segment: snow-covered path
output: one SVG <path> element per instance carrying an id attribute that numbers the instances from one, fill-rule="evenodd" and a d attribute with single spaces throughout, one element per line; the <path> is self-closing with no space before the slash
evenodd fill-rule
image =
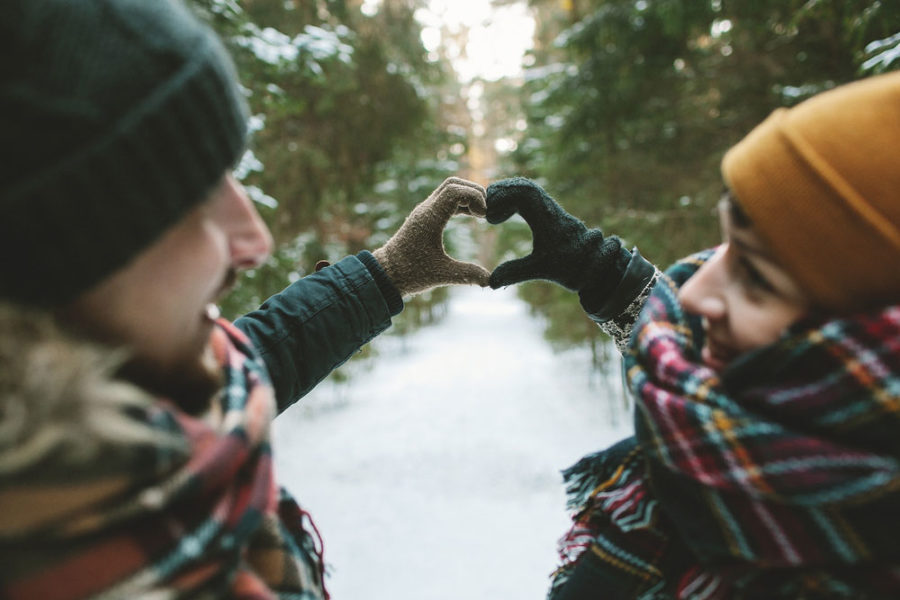
<path id="1" fill-rule="evenodd" d="M 543 599 L 556 560 L 555 542 L 568 525 L 559 470 L 585 455 L 627 435 L 631 419 L 622 410 L 617 365 L 607 377 L 590 374 L 588 351 L 578 350 L 555 354 L 542 337 L 541 327 L 512 289 L 495 291 L 461 287 L 453 291 L 447 314 L 441 321 L 405 337 L 383 336 L 372 343 L 379 356 L 356 367 L 349 385 L 325 382 L 276 421 L 275 448 L 280 480 L 312 514 L 325 540 L 325 557 L 332 569 L 328 584 L 334 600 Z"/>

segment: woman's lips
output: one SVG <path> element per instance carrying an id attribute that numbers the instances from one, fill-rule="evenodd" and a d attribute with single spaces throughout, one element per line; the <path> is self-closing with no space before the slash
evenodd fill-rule
<path id="1" fill-rule="evenodd" d="M 707 339 L 701 351 L 701 358 L 705 364 L 714 370 L 719 371 L 723 369 L 735 356 L 735 352 L 731 348 L 726 345 L 718 343 L 713 339 L 710 339 L 707 335 Z"/>

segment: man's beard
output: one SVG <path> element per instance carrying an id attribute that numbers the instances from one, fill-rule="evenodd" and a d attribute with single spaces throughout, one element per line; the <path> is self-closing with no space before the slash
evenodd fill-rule
<path id="1" fill-rule="evenodd" d="M 224 371 L 214 358 L 209 343 L 209 337 L 198 341 L 197 347 L 182 352 L 183 356 L 164 365 L 161 361 L 138 355 L 96 326 L 92 326 L 83 320 L 65 319 L 57 321 L 72 337 L 108 347 L 110 352 L 120 352 L 126 357 L 111 375 L 116 379 L 131 383 L 154 396 L 169 400 L 189 414 L 196 416 L 206 412 L 212 400 L 224 385 Z"/>
<path id="2" fill-rule="evenodd" d="M 224 376 L 222 368 L 212 358 L 210 348 L 205 348 L 199 355 L 187 358 L 177 363 L 177 367 L 168 367 L 151 360 L 138 357 L 128 360 L 118 369 L 116 376 L 131 383 L 156 396 L 170 400 L 187 413 L 196 416 L 207 411 L 212 400 L 223 386 Z"/>
<path id="3" fill-rule="evenodd" d="M 187 413 L 197 415 L 204 413 L 224 384 L 224 371 L 214 358 L 211 348 L 209 334 L 213 327 L 211 322 L 205 336 L 188 343 L 191 347 L 180 351 L 181 356 L 165 362 L 141 356 L 128 347 L 106 324 L 96 313 L 82 309 L 76 301 L 54 311 L 57 323 L 75 338 L 105 345 L 113 352 L 120 350 L 124 352 L 126 357 L 114 374 L 116 378 L 132 383 L 151 394 L 171 401 Z M 229 268 L 224 274 L 217 296 L 223 296 L 235 285 L 238 273 L 235 268 Z"/>

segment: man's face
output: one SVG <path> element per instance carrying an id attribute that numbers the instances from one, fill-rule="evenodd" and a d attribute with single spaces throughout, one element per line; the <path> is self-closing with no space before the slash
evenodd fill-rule
<path id="1" fill-rule="evenodd" d="M 241 186 L 227 173 L 221 183 L 209 197 L 127 265 L 84 294 L 61 314 L 64 320 L 95 338 L 127 349 L 133 356 L 124 372 L 152 392 L 164 394 L 182 403 L 203 406 L 217 386 L 220 375 L 208 349 L 209 337 L 217 311 L 215 303 L 230 287 L 238 270 L 259 265 L 270 253 L 272 246 L 270 233 Z"/>
<path id="2" fill-rule="evenodd" d="M 683 285 L 679 292 L 679 299 L 686 312 L 701 316 L 705 333 L 705 343 L 701 352 L 704 363 L 718 372 L 741 354 L 775 342 L 786 328 L 801 318 L 809 309 L 810 304 L 804 292 L 750 226 L 736 223 L 727 201 L 722 201 L 719 208 L 723 242 L 712 257 Z"/>

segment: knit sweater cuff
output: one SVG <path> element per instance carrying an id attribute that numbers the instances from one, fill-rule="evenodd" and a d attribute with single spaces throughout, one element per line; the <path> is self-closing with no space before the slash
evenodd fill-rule
<path id="1" fill-rule="evenodd" d="M 401 294 L 383 268 L 371 252 L 364 250 L 355 255 L 369 271 L 386 302 L 391 316 L 396 316 L 403 310 L 404 306 Z"/>

